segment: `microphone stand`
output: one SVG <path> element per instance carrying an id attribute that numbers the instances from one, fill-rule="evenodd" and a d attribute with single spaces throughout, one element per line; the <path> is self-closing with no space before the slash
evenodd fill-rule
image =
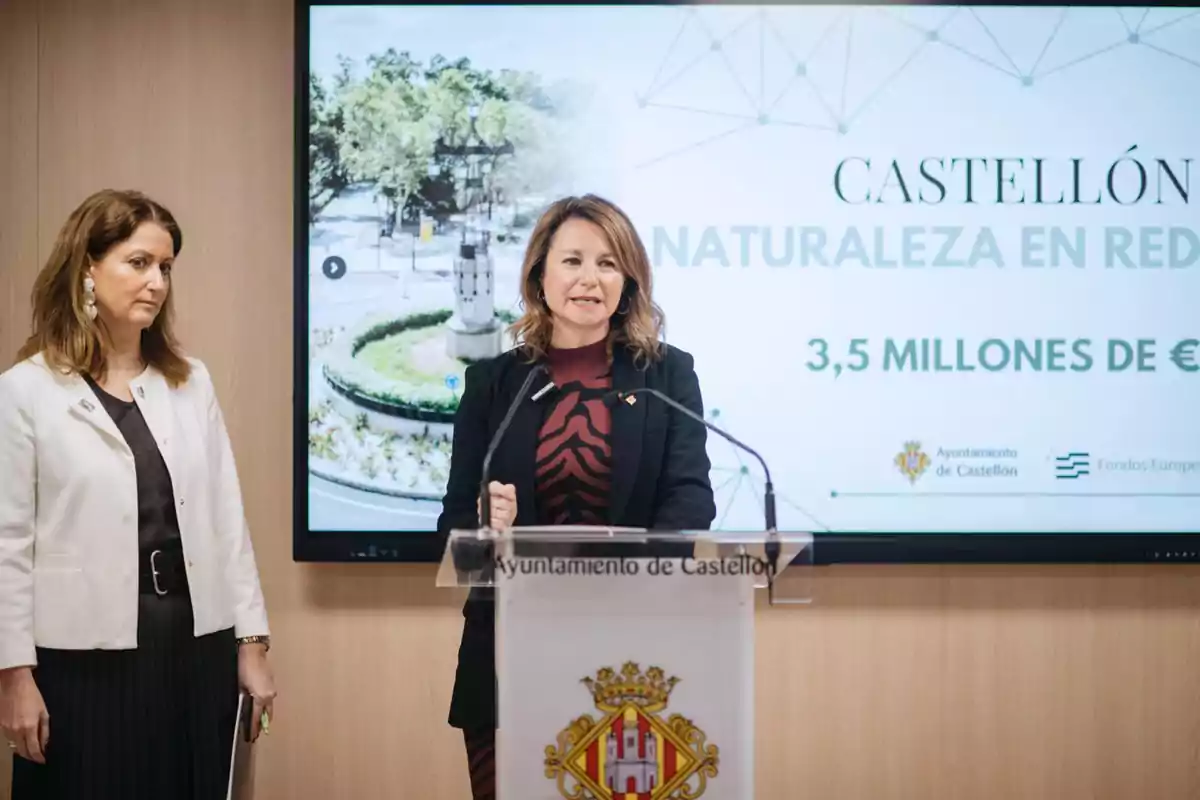
<path id="1" fill-rule="evenodd" d="M 534 380 L 546 371 L 544 365 L 536 364 L 531 369 L 515 395 L 490 442 L 482 463 L 480 483 L 478 492 L 479 512 L 479 530 L 487 532 L 489 540 L 481 543 L 478 538 L 470 543 L 460 541 L 453 557 L 462 570 L 471 571 L 481 569 L 494 562 L 494 541 L 490 535 L 495 533 L 492 529 L 492 519 L 488 486 L 490 479 L 490 470 L 492 459 L 513 419 L 518 408 L 527 395 Z"/>
<path id="2" fill-rule="evenodd" d="M 633 390 L 612 392 L 610 396 L 622 401 L 627 397 L 642 393 L 650 394 L 661 400 L 669 406 L 696 421 L 754 457 L 761 465 L 764 475 L 764 504 L 765 526 L 767 537 L 764 545 L 768 566 L 768 600 L 773 601 L 774 580 L 777 572 L 781 548 L 777 527 L 775 491 L 769 469 L 763 457 L 755 450 L 705 419 L 700 415 L 658 390 L 648 387 Z"/>
<path id="3" fill-rule="evenodd" d="M 480 512 L 480 528 L 491 531 L 491 512 L 488 485 L 490 481 L 490 467 L 493 456 L 512 421 L 517 409 L 528 393 L 534 380 L 546 370 L 542 364 L 535 364 L 526 377 L 506 412 L 493 437 L 485 454 L 482 464 L 479 492 Z"/>

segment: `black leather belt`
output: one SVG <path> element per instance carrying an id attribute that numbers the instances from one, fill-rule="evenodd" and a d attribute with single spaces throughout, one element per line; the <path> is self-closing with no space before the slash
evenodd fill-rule
<path id="1" fill-rule="evenodd" d="M 158 549 L 143 549 L 140 554 L 139 575 L 139 593 L 163 596 L 188 592 L 187 576 L 182 549 L 177 546 Z"/>

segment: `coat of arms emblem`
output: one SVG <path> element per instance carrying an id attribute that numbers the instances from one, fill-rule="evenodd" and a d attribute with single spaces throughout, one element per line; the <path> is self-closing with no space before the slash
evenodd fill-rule
<path id="1" fill-rule="evenodd" d="M 894 462 L 898 469 L 903 474 L 913 483 L 924 473 L 932 461 L 927 454 L 922 451 L 920 443 L 915 441 L 911 441 L 904 444 L 905 450 L 895 457 Z"/>
<path id="2" fill-rule="evenodd" d="M 679 800 L 698 798 L 707 790 L 708 779 L 718 776 L 718 746 L 706 743 L 707 734 L 677 712 L 664 719 L 662 715 L 679 677 L 665 677 L 663 669 L 653 666 L 643 672 L 637 664 L 629 661 L 617 672 L 607 667 L 582 680 L 593 696 L 594 706 L 603 714 L 598 721 L 589 713 L 579 717 L 557 735 L 557 744 L 546 746 L 545 776 L 556 781 L 560 795 L 577 800 Z"/>

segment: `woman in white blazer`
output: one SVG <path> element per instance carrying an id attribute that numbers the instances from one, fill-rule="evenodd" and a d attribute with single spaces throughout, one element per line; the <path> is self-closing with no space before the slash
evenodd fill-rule
<path id="1" fill-rule="evenodd" d="M 172 335 L 171 272 L 183 240 L 177 223 L 164 207 L 136 192 L 99 191 L 69 216 L 33 289 L 33 333 L 12 368 L 0 375 L 0 727 L 14 755 L 13 799 L 217 800 L 225 798 L 239 689 L 253 696 L 254 738 L 262 715 L 270 715 L 276 690 L 267 660 L 269 632 L 253 549 L 246 525 L 231 447 L 209 374 L 200 362 L 181 355 Z"/>

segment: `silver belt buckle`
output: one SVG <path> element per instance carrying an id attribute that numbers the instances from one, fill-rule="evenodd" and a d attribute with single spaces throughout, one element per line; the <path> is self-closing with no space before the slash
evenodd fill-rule
<path id="1" fill-rule="evenodd" d="M 154 550 L 150 555 L 150 562 L 152 577 L 152 582 L 155 593 L 159 596 L 165 596 L 168 592 L 159 585 L 159 573 L 156 566 L 156 557 L 162 554 L 162 550 Z"/>

